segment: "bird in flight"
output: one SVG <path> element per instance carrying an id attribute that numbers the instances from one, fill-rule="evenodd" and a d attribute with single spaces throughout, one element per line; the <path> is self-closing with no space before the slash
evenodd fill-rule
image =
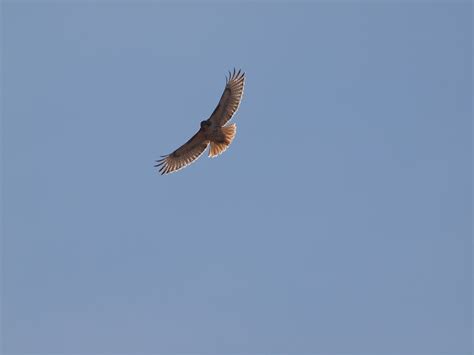
<path id="1" fill-rule="evenodd" d="M 156 166 L 162 175 L 178 171 L 198 159 L 210 144 L 209 157 L 213 158 L 224 152 L 232 142 L 236 133 L 236 124 L 225 125 L 230 120 L 237 110 L 241 101 L 243 93 L 245 77 L 245 73 L 234 69 L 234 71 L 229 73 L 229 78 L 226 77 L 226 85 L 223 93 L 217 106 L 209 118 L 201 122 L 199 131 L 183 145 L 170 154 L 161 157 L 161 159 L 156 161 Z"/>

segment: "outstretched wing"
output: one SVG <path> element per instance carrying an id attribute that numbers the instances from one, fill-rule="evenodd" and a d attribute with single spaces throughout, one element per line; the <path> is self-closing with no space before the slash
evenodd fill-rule
<path id="1" fill-rule="evenodd" d="M 183 145 L 172 153 L 168 155 L 162 157 L 162 159 L 156 161 L 157 163 L 154 167 L 160 167 L 159 171 L 162 175 L 174 172 L 179 170 L 185 167 L 193 162 L 198 159 L 207 147 L 209 143 L 205 138 L 204 134 L 200 129 L 196 134 Z"/>
<path id="2" fill-rule="evenodd" d="M 209 119 L 210 121 L 219 126 L 222 126 L 229 121 L 237 110 L 241 101 L 243 93 L 245 77 L 245 73 L 241 72 L 240 69 L 237 73 L 234 68 L 233 74 L 229 72 L 229 77 L 226 82 L 226 86 L 218 104 L 214 111 Z"/>

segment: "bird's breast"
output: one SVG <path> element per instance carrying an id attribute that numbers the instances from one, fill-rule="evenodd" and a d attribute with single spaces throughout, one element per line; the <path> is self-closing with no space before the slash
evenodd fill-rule
<path id="1" fill-rule="evenodd" d="M 211 137 L 217 133 L 217 129 L 215 127 L 209 126 L 208 127 L 204 127 L 201 129 L 204 134 L 207 137 L 205 138 L 209 138 Z"/>

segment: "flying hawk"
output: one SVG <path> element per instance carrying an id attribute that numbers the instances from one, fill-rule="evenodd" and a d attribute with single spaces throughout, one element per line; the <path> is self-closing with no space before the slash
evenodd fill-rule
<path id="1" fill-rule="evenodd" d="M 183 145 L 170 154 L 161 157 L 162 159 L 156 161 L 155 167 L 159 167 L 159 171 L 162 175 L 177 171 L 187 166 L 199 158 L 210 143 L 209 157 L 216 157 L 226 150 L 232 142 L 236 133 L 236 123 L 225 126 L 237 110 L 241 101 L 243 93 L 245 77 L 245 73 L 234 69 L 233 73 L 229 72 L 229 78 L 226 77 L 226 85 L 224 91 L 216 108 L 208 119 L 200 123 L 200 128 L 196 134 Z"/>

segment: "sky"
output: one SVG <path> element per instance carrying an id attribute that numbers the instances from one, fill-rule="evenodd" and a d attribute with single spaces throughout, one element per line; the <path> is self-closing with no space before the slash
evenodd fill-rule
<path id="1" fill-rule="evenodd" d="M 1 337 L 3 354 L 246 354 L 470 354 L 472 349 L 472 3 L 468 1 L 415 1 L 261 2 L 201 3 L 145 1 L 3 1 L 1 5 L 2 241 Z M 226 71 L 235 67 L 247 72 L 244 98 L 234 119 L 238 134 L 229 149 L 215 160 L 205 156 L 180 172 L 161 177 L 153 166 L 155 160 L 186 142 L 213 111 L 224 88 Z"/>

